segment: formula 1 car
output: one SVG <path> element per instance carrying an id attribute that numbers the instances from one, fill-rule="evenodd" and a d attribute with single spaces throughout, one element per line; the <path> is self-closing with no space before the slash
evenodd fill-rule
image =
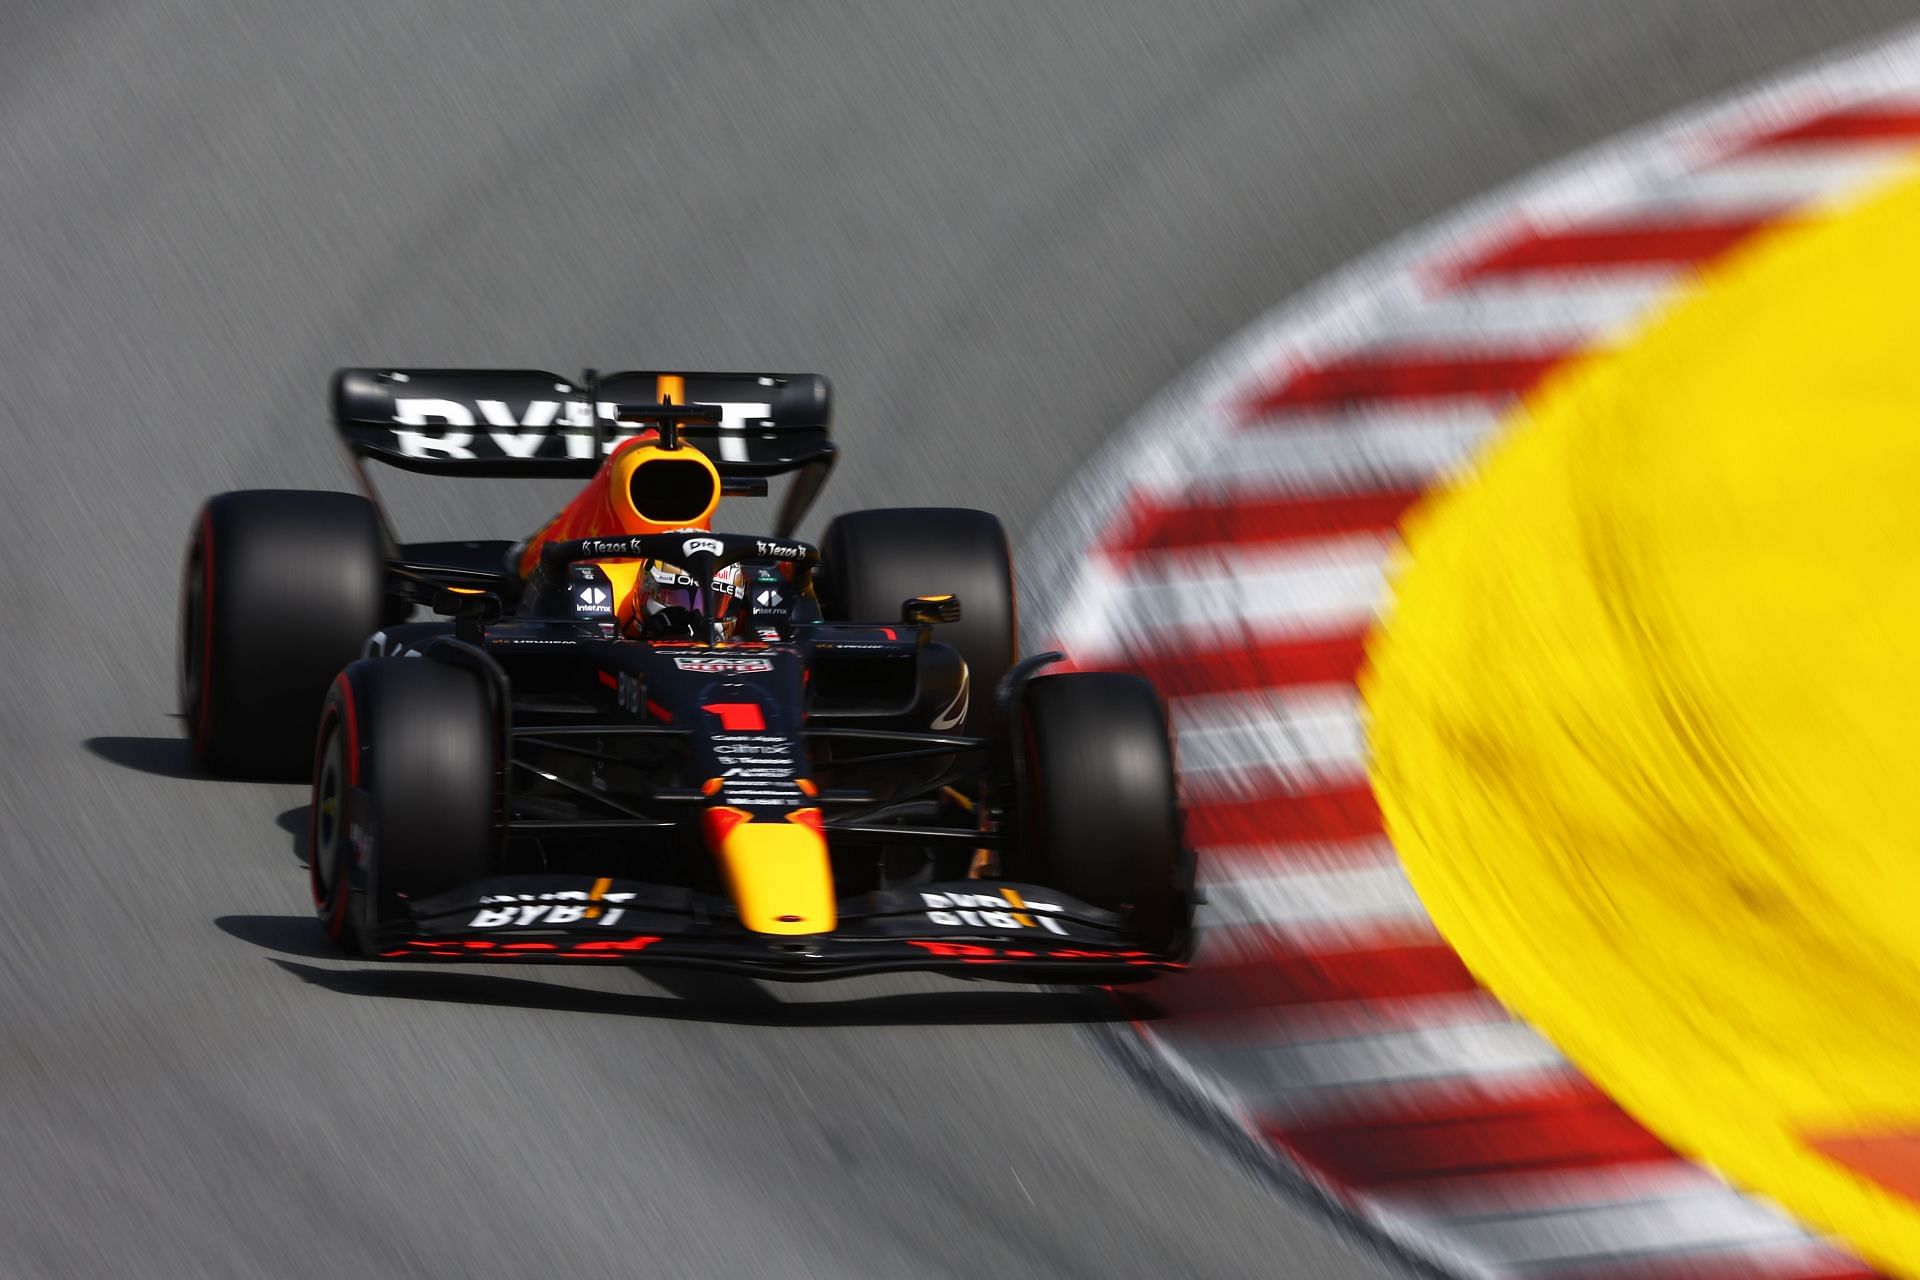
<path id="1" fill-rule="evenodd" d="M 312 777 L 308 854 L 314 903 L 326 935 L 351 954 L 404 961 L 536 961 L 696 967 L 791 981 L 906 969 L 1039 982 L 1128 983 L 1180 965 L 1192 949 L 1193 857 L 1183 846 L 1168 726 L 1156 691 L 1132 675 L 1044 671 L 1060 654 L 1017 658 L 1012 568 L 1001 524 L 986 512 L 949 508 L 861 510 L 836 517 L 818 548 L 792 536 L 833 463 L 827 382 L 816 375 L 626 373 L 573 380 L 538 371 L 343 369 L 334 377 L 334 419 L 364 494 L 251 490 L 215 496 L 198 515 L 187 552 L 181 626 L 181 702 L 196 756 L 213 774 Z M 649 532 L 457 542 L 398 542 L 366 472 L 368 460 L 448 476 L 602 476 L 641 432 L 651 461 L 712 473 L 713 494 L 665 493 L 642 467 L 613 481 Z M 773 534 L 717 533 L 704 522 L 722 493 L 766 495 L 769 476 L 792 474 Z M 626 581 L 677 588 L 682 605 L 616 611 Z"/>

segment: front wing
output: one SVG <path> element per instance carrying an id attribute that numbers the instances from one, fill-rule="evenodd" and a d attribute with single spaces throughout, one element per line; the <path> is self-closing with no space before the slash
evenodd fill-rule
<path id="1" fill-rule="evenodd" d="M 1182 966 L 1191 942 L 1183 937 L 1172 950 L 1156 949 L 1126 931 L 1120 916 L 1037 886 L 971 880 L 877 892 L 840 902 L 835 932 L 795 937 L 755 934 L 740 927 L 729 902 L 715 895 L 609 878 L 533 874 L 492 878 L 411 904 L 412 922 L 380 931 L 376 954 L 388 959 L 479 962 L 614 963 L 728 971 L 777 980 L 808 980 L 897 971 L 939 971 L 998 980 L 1106 984 L 1139 981 Z"/>

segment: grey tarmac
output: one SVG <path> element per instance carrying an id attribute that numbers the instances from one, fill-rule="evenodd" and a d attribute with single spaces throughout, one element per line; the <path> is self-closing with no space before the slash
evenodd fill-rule
<path id="1" fill-rule="evenodd" d="M 1302 0 L 914 5 L 814 0 L 334 3 L 77 0 L 0 14 L 0 599 L 0 870 L 10 927 L 0 1002 L 0 1273 L 12 1277 L 953 1277 L 1380 1276 L 1385 1263 L 1248 1176 L 1099 1054 L 1097 999 L 919 978 L 793 989 L 619 972 L 381 969 L 328 955 L 310 919 L 298 847 L 304 789 L 192 777 L 172 712 L 175 588 L 187 522 L 202 496 L 228 487 L 348 485 L 322 416 L 329 370 L 368 363 L 820 369 L 837 379 L 845 459 L 825 510 L 929 502 L 989 506 L 1021 532 L 1109 431 L 1184 367 L 1289 293 L 1399 231 L 1572 148 L 1912 16 L 1911 0 Z M 561 499 L 554 486 L 396 484 L 406 533 L 516 536 Z"/>

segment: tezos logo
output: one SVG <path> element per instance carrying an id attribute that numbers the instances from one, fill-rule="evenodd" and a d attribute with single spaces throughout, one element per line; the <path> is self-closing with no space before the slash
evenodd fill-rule
<path id="1" fill-rule="evenodd" d="M 720 540 L 704 537 L 688 538 L 682 543 L 683 554 L 690 556 L 703 552 L 716 555 L 722 554 L 724 549 L 723 544 Z"/>

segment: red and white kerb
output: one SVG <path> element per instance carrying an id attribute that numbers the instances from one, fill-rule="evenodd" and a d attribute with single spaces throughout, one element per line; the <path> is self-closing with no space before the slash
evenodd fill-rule
<path id="1" fill-rule="evenodd" d="M 1839 1278 L 1874 1274 L 1838 1248 L 1666 1148 L 1477 984 L 1431 925 L 1386 836 L 1370 789 L 1356 671 L 1387 588 L 1384 568 L 1401 514 L 1438 478 L 1470 462 L 1530 388 L 1564 361 L 1622 339 L 1709 262 L 1779 221 L 1858 197 L 1912 161 L 1920 145 L 1920 32 L 1582 154 L 1381 251 L 1272 315 L 1161 396 L 1085 472 L 1034 538 L 1029 617 L 1080 666 L 1141 671 L 1170 697 L 1194 842 L 1201 850 L 1207 938 L 1193 968 L 1125 997 L 1155 1072 L 1240 1131 L 1344 1214 L 1420 1260 L 1461 1276 Z"/>

